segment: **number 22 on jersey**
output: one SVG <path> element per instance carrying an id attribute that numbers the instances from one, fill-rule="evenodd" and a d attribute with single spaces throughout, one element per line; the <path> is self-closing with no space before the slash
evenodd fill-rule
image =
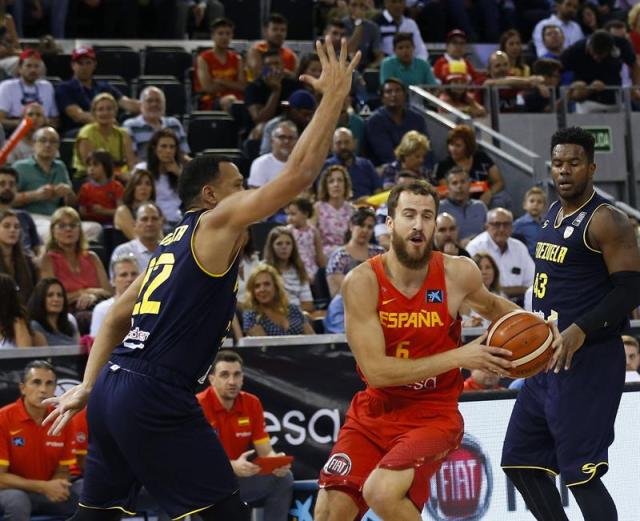
<path id="1" fill-rule="evenodd" d="M 163 253 L 158 257 L 151 259 L 141 286 L 136 303 L 132 312 L 132 316 L 140 314 L 157 314 L 160 312 L 161 302 L 157 300 L 152 300 L 153 293 L 163 284 L 169 279 L 175 264 L 175 258 L 173 253 Z"/>

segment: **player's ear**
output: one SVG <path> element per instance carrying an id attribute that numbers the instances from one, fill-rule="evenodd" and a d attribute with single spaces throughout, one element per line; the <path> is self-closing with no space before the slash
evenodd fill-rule
<path id="1" fill-rule="evenodd" d="M 203 202 L 213 206 L 215 206 L 219 201 L 216 196 L 214 187 L 211 185 L 205 184 L 201 191 L 201 197 Z"/>

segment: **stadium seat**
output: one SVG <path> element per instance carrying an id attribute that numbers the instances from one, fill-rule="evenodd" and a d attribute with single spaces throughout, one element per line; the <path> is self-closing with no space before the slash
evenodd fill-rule
<path id="1" fill-rule="evenodd" d="M 234 102 L 231 106 L 231 114 L 238 127 L 241 140 L 244 140 L 250 131 L 253 126 L 249 113 L 244 102 L 239 100 L 238 102 Z"/>
<path id="2" fill-rule="evenodd" d="M 98 47 L 96 50 L 96 57 L 97 61 L 96 74 L 109 75 L 119 75 L 129 82 L 140 75 L 141 68 L 139 52 L 125 47 L 121 48 L 117 47 Z"/>
<path id="3" fill-rule="evenodd" d="M 132 95 L 132 91 L 131 87 L 127 81 L 123 77 L 119 75 L 99 75 L 94 75 L 94 80 L 98 80 L 105 81 L 109 82 L 112 86 L 116 88 L 124 95 L 131 97 Z"/>
<path id="4" fill-rule="evenodd" d="M 228 114 L 217 111 L 207 112 L 193 112 L 189 118 L 187 134 L 187 139 L 192 152 L 196 154 L 206 149 L 233 148 L 237 147 L 238 143 L 238 139 L 237 126 L 235 122 Z"/>
<path id="5" fill-rule="evenodd" d="M 71 174 L 71 169 L 73 154 L 75 143 L 75 138 L 65 138 L 67 137 L 61 139 L 59 153 L 60 151 L 60 158 L 65 164 Z"/>
<path id="6" fill-rule="evenodd" d="M 73 72 L 71 68 L 71 54 L 44 54 L 42 57 L 44 63 L 46 67 L 46 74 L 49 76 L 58 76 L 64 81 L 69 80 L 72 76 Z"/>
<path id="7" fill-rule="evenodd" d="M 166 99 L 166 114 L 169 116 L 181 116 L 188 112 L 187 97 L 185 87 L 182 83 L 169 76 L 152 76 L 141 76 L 134 80 L 136 97 L 146 86 L 156 86 L 164 92 Z"/>
<path id="8" fill-rule="evenodd" d="M 190 53 L 179 47 L 146 47 L 144 55 L 144 67 L 143 71 L 144 75 L 171 75 L 177 80 L 182 81 L 185 77 L 185 73 L 193 64 L 193 59 Z"/>

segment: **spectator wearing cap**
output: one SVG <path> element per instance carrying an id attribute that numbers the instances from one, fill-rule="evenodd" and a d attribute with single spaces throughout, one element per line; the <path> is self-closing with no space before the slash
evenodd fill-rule
<path id="1" fill-rule="evenodd" d="M 583 30 L 575 20 L 579 3 L 578 0 L 556 0 L 556 12 L 549 17 L 542 20 L 537 23 L 533 31 L 532 37 L 538 58 L 544 56 L 548 51 L 544 44 L 543 37 L 543 28 L 550 24 L 558 25 L 563 33 L 564 37 L 564 49 L 565 49 L 584 38 Z"/>
<path id="2" fill-rule="evenodd" d="M 279 122 L 286 120 L 292 121 L 296 126 L 298 130 L 298 136 L 302 133 L 312 118 L 316 108 L 316 101 L 314 96 L 308 91 L 304 89 L 299 89 L 292 93 L 287 100 L 288 104 L 283 114 L 272 119 L 265 125 L 263 132 L 260 150 L 260 154 L 265 154 L 271 152 L 271 134 Z"/>
<path id="3" fill-rule="evenodd" d="M 373 194 L 382 190 L 382 180 L 371 161 L 365 158 L 356 156 L 356 143 L 352 132 L 348 128 L 342 127 L 334 132 L 332 149 L 333 155 L 326 160 L 322 169 L 323 171 L 328 167 L 334 165 L 340 165 L 344 167 L 348 170 L 352 185 L 353 195 L 355 199 Z"/>
<path id="4" fill-rule="evenodd" d="M 461 60 L 457 60 L 446 63 L 442 69 L 445 76 L 443 83 L 449 89 L 443 89 L 438 98 L 451 105 L 460 111 L 474 118 L 486 116 L 487 112 L 485 108 L 478 102 L 473 92 L 468 89 L 471 81 L 471 78 L 467 71 L 466 63 Z"/>
<path id="5" fill-rule="evenodd" d="M 446 45 L 446 53 L 437 59 L 433 67 L 433 72 L 437 79 L 444 83 L 449 70 L 445 67 L 453 62 L 462 62 L 465 64 L 466 72 L 470 77 L 471 83 L 481 85 L 484 79 L 484 75 L 477 71 L 465 56 L 465 49 L 467 41 L 467 37 L 465 32 L 459 29 L 454 29 L 447 34 Z"/>
<path id="6" fill-rule="evenodd" d="M 249 188 L 257 188 L 265 184 L 275 177 L 282 171 L 295 144 L 298 138 L 298 133 L 296 125 L 292 122 L 288 120 L 284 120 L 276 124 L 271 135 L 271 152 L 260 156 L 254 160 L 251 166 L 248 181 Z"/>
<path id="7" fill-rule="evenodd" d="M 635 87 L 631 92 L 636 101 L 640 97 L 640 93 L 637 87 L 640 83 L 640 67 L 630 42 L 626 39 L 615 36 L 603 30 L 597 30 L 590 37 L 579 41 L 565 50 L 560 58 L 564 69 L 573 72 L 574 80 L 571 86 L 573 99 L 577 100 L 576 110 L 581 113 L 618 110 L 615 101 L 615 92 L 604 90 L 605 86 L 622 86 L 622 70 L 623 64 L 628 65 L 631 79 Z"/>
<path id="8" fill-rule="evenodd" d="M 54 90 L 52 85 L 48 80 L 39 79 L 43 64 L 40 53 L 32 49 L 23 50 L 19 57 L 18 78 L 6 80 L 0 84 L 0 122 L 5 129 L 12 130 L 16 128 L 21 120 L 24 106 L 37 101 L 44 107 L 48 125 L 58 127 L 58 110 L 54 97 Z"/>
<path id="9" fill-rule="evenodd" d="M 61 114 L 61 125 L 64 132 L 74 135 L 80 127 L 86 124 L 93 123 L 94 119 L 90 109 L 93 98 L 100 93 L 110 93 L 117 101 L 119 108 L 131 113 L 140 113 L 140 102 L 123 95 L 119 90 L 105 81 L 92 79 L 97 65 L 95 50 L 90 47 L 83 46 L 77 48 L 72 52 L 71 65 L 73 72 L 73 78 L 56 86 L 56 101 Z"/>
<path id="10" fill-rule="evenodd" d="M 162 90 L 154 86 L 149 86 L 142 90 L 139 98 L 141 109 L 140 115 L 125 120 L 122 125 L 131 138 L 133 148 L 138 161 L 145 161 L 148 155 L 147 150 L 153 134 L 160 129 L 167 128 L 173 131 L 178 138 L 181 150 L 186 154 L 190 153 L 184 129 L 181 123 L 176 117 L 165 117 L 166 103 L 166 97 Z"/>
<path id="11" fill-rule="evenodd" d="M 384 54 L 388 56 L 393 55 L 393 38 L 396 33 L 412 33 L 416 56 L 426 61 L 428 58 L 428 53 L 417 24 L 413 19 L 404 16 L 406 5 L 405 0 L 384 0 L 384 10 L 371 20 L 379 26 L 381 37 L 381 47 Z"/>
<path id="12" fill-rule="evenodd" d="M 379 25 L 366 18 L 368 8 L 366 0 L 348 0 L 348 14 L 342 18 L 348 40 L 348 49 L 351 54 L 355 54 L 359 49 L 361 52 L 361 59 L 358 65 L 358 70 L 362 71 L 368 68 L 377 68 L 384 57 L 384 54 L 381 49 L 381 38 Z"/>
<path id="13" fill-rule="evenodd" d="M 395 160 L 394 150 L 399 144 L 403 136 L 410 130 L 415 130 L 423 134 L 427 135 L 425 120 L 421 115 L 407 106 L 407 95 L 405 86 L 398 78 L 388 78 L 381 87 L 382 99 L 382 107 L 378 108 L 366 121 L 365 130 L 365 140 L 367 156 L 375 165 L 390 163 Z"/>
<path id="14" fill-rule="evenodd" d="M 230 112 L 232 103 L 244 99 L 244 90 L 247 84 L 244 69 L 244 64 L 241 56 L 229 48 L 233 37 L 234 25 L 232 21 L 226 18 L 218 18 L 212 22 L 210 30 L 212 41 L 212 48 L 202 52 L 198 55 L 197 59 L 195 81 L 195 92 L 200 93 L 199 108 L 203 110 L 221 109 Z"/>
<path id="15" fill-rule="evenodd" d="M 435 85 L 437 82 L 434 76 L 429 62 L 414 56 L 415 48 L 412 34 L 408 33 L 396 33 L 393 37 L 393 43 L 394 55 L 386 57 L 381 64 L 380 73 L 380 82 L 383 83 L 387 78 L 394 77 L 399 78 L 406 86 L 415 85 Z"/>

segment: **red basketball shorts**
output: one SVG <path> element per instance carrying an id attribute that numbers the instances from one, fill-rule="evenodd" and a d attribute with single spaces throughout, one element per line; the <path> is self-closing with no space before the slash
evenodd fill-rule
<path id="1" fill-rule="evenodd" d="M 439 468 L 445 456 L 459 445 L 463 432 L 463 420 L 457 408 L 434 410 L 433 405 L 410 400 L 397 401 L 375 397 L 364 391 L 355 395 L 336 443 L 320 474 L 319 484 L 321 488 L 341 490 L 351 496 L 363 515 L 368 508 L 362 497 L 362 488 L 370 473 L 377 468 L 396 470 L 415 469 L 415 476 L 407 495 L 420 512 L 429 496 L 429 479 Z"/>

